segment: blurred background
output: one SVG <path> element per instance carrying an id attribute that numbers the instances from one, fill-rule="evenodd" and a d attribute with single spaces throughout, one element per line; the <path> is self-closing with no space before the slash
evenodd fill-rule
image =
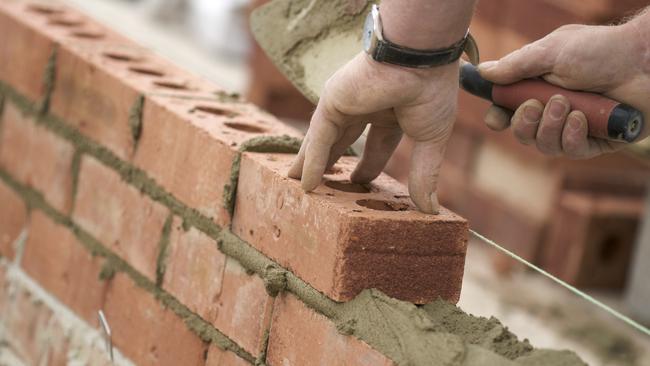
<path id="1" fill-rule="evenodd" d="M 518 144 L 510 133 L 495 133 L 485 128 L 482 119 L 487 103 L 461 92 L 458 121 L 446 155 L 440 182 L 440 197 L 443 204 L 467 218 L 472 228 L 535 264 L 647 326 L 650 320 L 650 141 L 621 152 L 586 161 L 575 161 L 544 157 L 532 148 Z M 289 124 L 305 132 L 314 107 L 279 73 L 251 38 L 246 21 L 251 10 L 268 0 L 66 0 L 96 18 L 174 62 L 238 94 L 276 115 Z M 486 245 L 472 238 L 460 307 L 474 314 L 498 317 L 518 335 L 529 338 L 536 347 L 572 348 L 593 365 L 650 365 L 650 339 L 596 307 Z M 483 60 L 496 59 L 568 23 L 605 24 L 617 22 L 649 5 L 650 1 L 632 0 L 480 0 L 471 29 L 478 42 Z M 387 173 L 406 183 L 411 144 L 405 138 L 387 168 Z"/>

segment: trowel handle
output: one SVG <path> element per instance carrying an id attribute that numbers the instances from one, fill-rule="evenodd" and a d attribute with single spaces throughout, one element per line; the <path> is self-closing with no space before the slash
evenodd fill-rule
<path id="1" fill-rule="evenodd" d="M 536 99 L 546 104 L 551 97 L 559 94 L 567 97 L 570 102 L 572 110 L 581 110 L 585 115 L 588 122 L 588 130 L 591 137 L 624 142 L 633 142 L 639 137 L 644 125 L 643 113 L 632 107 L 596 93 L 574 91 L 555 86 L 540 79 L 528 79 L 507 85 L 501 85 L 495 84 L 481 77 L 476 66 L 465 62 L 460 69 L 460 86 L 470 93 L 492 102 L 496 105 L 514 111 L 523 103 L 530 99 Z"/>

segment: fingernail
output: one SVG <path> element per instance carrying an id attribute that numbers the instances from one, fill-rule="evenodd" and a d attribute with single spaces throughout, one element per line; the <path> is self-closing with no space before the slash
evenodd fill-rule
<path id="1" fill-rule="evenodd" d="M 524 107 L 524 111 L 523 115 L 525 123 L 534 124 L 538 123 L 541 119 L 543 111 L 541 108 L 534 106 L 529 106 L 531 105 Z"/>
<path id="2" fill-rule="evenodd" d="M 582 120 L 576 117 L 571 117 L 568 122 L 568 127 L 572 130 L 577 131 L 581 129 L 582 127 Z"/>
<path id="3" fill-rule="evenodd" d="M 568 107 L 565 103 L 557 99 L 552 99 L 551 102 L 549 109 L 549 113 L 550 117 L 556 120 L 562 119 L 565 114 L 566 114 Z"/>
<path id="4" fill-rule="evenodd" d="M 493 68 L 497 65 L 498 61 L 487 61 L 478 65 L 478 68 L 481 70 L 489 70 Z"/>
<path id="5" fill-rule="evenodd" d="M 439 214 L 440 208 L 439 202 L 437 196 L 437 195 L 435 192 L 430 195 L 430 198 L 432 206 L 432 214 L 436 215 Z"/>

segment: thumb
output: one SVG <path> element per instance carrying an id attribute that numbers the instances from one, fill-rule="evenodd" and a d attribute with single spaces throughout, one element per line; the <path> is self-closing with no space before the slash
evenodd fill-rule
<path id="1" fill-rule="evenodd" d="M 479 71 L 482 77 L 495 83 L 500 84 L 510 84 L 528 78 L 538 77 L 552 71 L 559 47 L 555 45 L 546 37 L 533 43 L 527 45 L 515 51 L 496 61 L 489 61 L 482 63 L 478 66 Z"/>

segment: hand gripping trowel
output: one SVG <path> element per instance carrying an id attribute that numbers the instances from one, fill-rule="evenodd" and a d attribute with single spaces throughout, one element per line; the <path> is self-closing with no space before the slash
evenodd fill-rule
<path id="1" fill-rule="evenodd" d="M 256 40 L 283 74 L 310 100 L 316 103 L 327 79 L 338 69 L 363 49 L 362 44 L 363 24 L 372 4 L 379 1 L 357 0 L 274 0 L 255 10 L 251 17 L 251 27 Z M 507 85 L 496 85 L 482 78 L 473 64 L 478 63 L 478 50 L 472 38 L 467 44 L 465 51 L 472 63 L 461 62 L 460 84 L 463 89 L 507 109 L 514 110 L 528 99 L 537 99 L 546 103 L 553 95 L 562 94 L 568 98 L 573 109 L 584 111 L 587 118 L 590 137 L 626 142 L 635 142 L 643 129 L 643 115 L 633 107 L 594 93 L 573 91 L 554 86 L 540 79 L 530 79 Z"/>

